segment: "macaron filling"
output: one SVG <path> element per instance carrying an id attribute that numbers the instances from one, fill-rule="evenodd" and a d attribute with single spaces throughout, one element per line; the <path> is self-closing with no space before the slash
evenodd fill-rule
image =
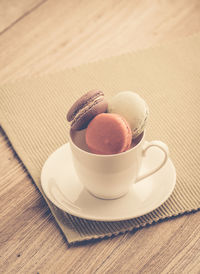
<path id="1" fill-rule="evenodd" d="M 148 107 L 146 106 L 145 116 L 143 121 L 140 126 L 140 127 L 132 129 L 132 133 L 134 138 L 138 137 L 144 129 L 145 125 L 146 125 L 146 121 L 148 117 L 149 113 Z"/>

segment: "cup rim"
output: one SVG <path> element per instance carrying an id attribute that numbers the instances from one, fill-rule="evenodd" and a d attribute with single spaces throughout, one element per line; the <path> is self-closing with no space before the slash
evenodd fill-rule
<path id="1" fill-rule="evenodd" d="M 73 141 L 71 137 L 71 132 L 74 130 L 70 129 L 68 136 L 69 134 L 69 143 L 73 145 L 76 149 L 82 153 L 85 153 L 83 154 L 93 156 L 101 158 L 106 157 L 116 157 L 127 154 L 128 153 L 129 153 L 134 150 L 141 144 L 145 137 L 145 131 L 146 133 L 145 129 L 142 133 L 141 132 L 142 136 L 139 142 L 133 147 L 123 152 L 118 153 L 114 154 L 96 154 L 82 149 L 76 145 Z"/>

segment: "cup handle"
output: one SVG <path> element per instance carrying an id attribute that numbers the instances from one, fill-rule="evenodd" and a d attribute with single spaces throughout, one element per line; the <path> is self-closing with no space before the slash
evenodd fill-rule
<path id="1" fill-rule="evenodd" d="M 136 178 L 136 183 L 149 176 L 150 176 L 156 172 L 164 166 L 168 159 L 169 155 L 169 151 L 168 146 L 164 143 L 160 141 L 153 141 L 145 143 L 142 152 L 142 157 L 144 157 L 145 156 L 147 151 L 149 148 L 154 146 L 157 147 L 164 152 L 164 158 L 160 164 L 156 167 L 149 171 L 148 171 L 141 175 Z"/>

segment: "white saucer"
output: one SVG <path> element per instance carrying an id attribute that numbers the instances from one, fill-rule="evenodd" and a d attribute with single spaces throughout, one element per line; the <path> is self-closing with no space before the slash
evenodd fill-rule
<path id="1" fill-rule="evenodd" d="M 72 157 L 69 142 L 59 148 L 48 158 L 43 167 L 41 175 L 41 181 L 42 187 L 48 199 L 61 209 L 72 215 L 87 219 L 99 221 L 116 221 L 129 219 L 141 216 L 148 213 L 157 208 L 165 202 L 171 194 L 175 186 L 176 180 L 176 170 L 170 158 L 162 169 L 161 169 L 155 174 L 133 185 L 128 194 L 118 199 L 112 200 L 107 200 L 99 199 L 91 195 L 88 191 L 84 189 L 82 185 L 79 181 L 74 169 L 72 161 Z M 163 156 L 162 152 L 157 147 L 153 147 L 149 149 L 147 154 L 143 161 L 141 172 L 155 166 Z"/>

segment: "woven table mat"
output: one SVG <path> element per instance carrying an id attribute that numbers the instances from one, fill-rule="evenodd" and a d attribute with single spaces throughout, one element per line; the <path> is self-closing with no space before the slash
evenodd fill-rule
<path id="1" fill-rule="evenodd" d="M 66 237 L 68 242 L 72 243 L 89 239 L 114 235 L 153 223 L 159 220 L 200 209 L 200 118 L 200 33 L 174 43 L 110 58 L 93 63 L 87 64 L 50 75 L 19 81 L 15 83 L 5 85 L 0 88 L 0 122 L 12 145 L 21 160 L 49 205 L 51 211 Z M 160 207 L 147 215 L 125 221 L 111 222 L 104 222 L 90 221 L 70 215 L 54 206 L 45 196 L 41 188 L 40 177 L 42 166 L 50 154 L 59 147 L 68 141 L 69 125 L 66 120 L 66 113 L 73 102 L 87 91 L 93 89 L 99 89 L 103 91 L 108 99 L 115 94 L 123 90 L 131 90 L 140 94 L 148 104 L 150 111 L 150 116 L 147 129 L 146 140 L 158 139 L 164 142 L 169 146 L 170 156 L 175 166 L 177 174 L 177 183 L 174 191 L 168 200 Z"/>

